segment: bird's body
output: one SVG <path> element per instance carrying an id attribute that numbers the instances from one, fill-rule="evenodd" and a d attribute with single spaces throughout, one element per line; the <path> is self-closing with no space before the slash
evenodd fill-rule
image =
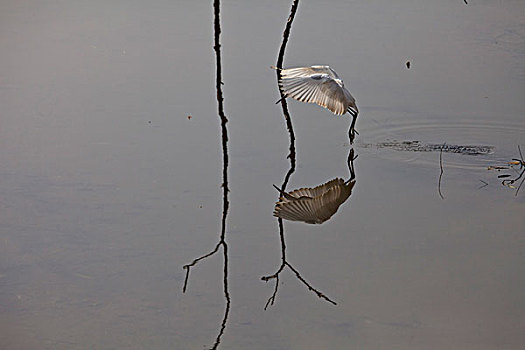
<path id="1" fill-rule="evenodd" d="M 344 86 L 343 82 L 339 77 L 335 71 L 328 66 L 311 66 L 286 69 L 280 69 L 280 76 L 279 85 L 284 97 L 291 97 L 302 102 L 317 104 L 328 109 L 337 115 L 342 115 L 348 112 L 355 118 L 359 112 L 354 98 Z"/>

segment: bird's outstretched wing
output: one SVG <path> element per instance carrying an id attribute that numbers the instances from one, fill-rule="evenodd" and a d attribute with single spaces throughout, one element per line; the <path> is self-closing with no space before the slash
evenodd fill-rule
<path id="1" fill-rule="evenodd" d="M 346 111 L 350 102 L 354 102 L 353 98 L 348 91 L 334 79 L 338 79 L 337 75 L 331 68 L 324 66 L 316 66 L 312 67 L 305 67 L 286 69 L 281 70 L 281 79 L 279 83 L 285 97 L 291 97 L 299 101 L 309 103 L 314 103 L 326 108 L 338 115 L 343 115 Z"/>

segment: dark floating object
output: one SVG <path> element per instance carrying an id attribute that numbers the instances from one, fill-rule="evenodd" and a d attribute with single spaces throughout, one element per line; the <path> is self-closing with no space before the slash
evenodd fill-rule
<path id="1" fill-rule="evenodd" d="M 509 169 L 509 167 L 505 166 L 490 166 L 489 165 L 488 170 L 497 170 L 497 171 Z"/>
<path id="2" fill-rule="evenodd" d="M 510 188 L 516 188 L 515 196 L 517 196 L 522 186 L 525 181 L 525 160 L 521 151 L 521 148 L 518 144 L 518 151 L 521 158 L 513 158 L 508 164 L 510 168 L 514 169 L 517 175 L 514 179 L 507 179 L 513 175 L 506 174 L 500 175 L 499 174 L 498 178 L 505 178 L 502 181 L 502 185 L 506 186 Z M 509 167 L 495 166 L 489 166 L 487 170 L 495 170 L 499 171 L 505 169 L 509 169 Z M 518 187 L 514 186 L 515 183 L 520 180 Z M 519 171 L 515 168 L 519 166 Z"/>
<path id="3" fill-rule="evenodd" d="M 410 69 L 411 63 L 410 61 L 407 61 L 406 64 L 407 69 Z"/>
<path id="4" fill-rule="evenodd" d="M 281 192 L 281 196 L 275 207 L 273 216 L 292 221 L 301 221 L 310 224 L 320 224 L 331 218 L 337 211 L 340 205 L 346 201 L 349 197 L 355 184 L 355 180 L 350 180 L 346 182 L 340 178 L 336 178 L 314 188 L 301 188 L 288 193 L 282 192 L 276 187 Z"/>
<path id="5" fill-rule="evenodd" d="M 189 114 L 187 117 L 188 120 L 191 120 L 192 118 L 191 114 L 190 116 Z"/>
<path id="6" fill-rule="evenodd" d="M 468 155 L 484 155 L 492 153 L 493 146 L 477 145 L 463 145 L 441 144 L 430 144 L 422 143 L 419 141 L 400 141 L 395 140 L 391 141 L 387 141 L 376 144 L 377 148 L 389 148 L 398 151 L 427 152 L 439 152 L 454 153 Z M 369 147 L 373 145 L 367 145 L 364 147 Z"/>

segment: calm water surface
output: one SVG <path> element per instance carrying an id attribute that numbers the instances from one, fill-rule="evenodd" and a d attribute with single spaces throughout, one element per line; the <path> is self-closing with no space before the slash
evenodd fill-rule
<path id="1" fill-rule="evenodd" d="M 316 297 L 287 269 L 281 273 L 275 304 L 263 310 L 276 282 L 261 282 L 261 276 L 275 273 L 281 262 L 280 230 L 272 213 L 278 195 L 271 184 L 281 184 L 288 167 L 288 140 L 273 69 L 291 3 L 287 1 L 223 1 L 222 6 L 222 49 L 225 110 L 229 119 L 230 207 L 228 221 L 230 313 L 220 349 L 521 349 L 525 341 L 525 192 L 502 186 L 499 174 L 519 175 L 511 170 L 488 170 L 488 166 L 502 166 L 525 150 L 525 2 L 519 1 L 382 1 L 301 1 L 293 26 L 283 66 L 330 64 L 344 80 L 359 104 L 358 136 L 354 145 L 356 182 L 352 195 L 329 221 L 317 226 L 284 221 L 287 259 L 311 285 L 336 302 L 335 306 Z M 3 1 L 0 5 L 0 119 L 0 349 L 200 349 L 214 345 L 224 312 L 221 253 L 201 262 L 191 270 L 187 293 L 181 293 L 185 275 L 182 267 L 217 244 L 222 209 L 220 127 L 217 115 L 211 3 L 205 1 L 109 2 L 99 1 Z M 348 117 L 335 117 L 319 107 L 288 101 L 297 140 L 297 168 L 287 188 L 313 187 L 336 177 L 348 178 Z M 434 144 L 491 146 L 491 153 L 475 156 L 442 152 L 441 200 L 438 191 L 440 152 L 404 152 L 378 144 L 407 141 Z"/>

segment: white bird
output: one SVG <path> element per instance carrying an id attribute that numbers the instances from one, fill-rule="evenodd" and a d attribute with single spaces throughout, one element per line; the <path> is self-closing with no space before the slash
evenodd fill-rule
<path id="1" fill-rule="evenodd" d="M 279 85 L 284 97 L 291 97 L 299 101 L 309 103 L 314 103 L 328 109 L 337 115 L 342 115 L 348 112 L 354 117 L 352 127 L 359 112 L 354 98 L 344 86 L 343 82 L 339 77 L 335 71 L 328 66 L 317 66 L 282 69 L 272 66 L 272 68 L 280 70 L 280 76 Z"/>

